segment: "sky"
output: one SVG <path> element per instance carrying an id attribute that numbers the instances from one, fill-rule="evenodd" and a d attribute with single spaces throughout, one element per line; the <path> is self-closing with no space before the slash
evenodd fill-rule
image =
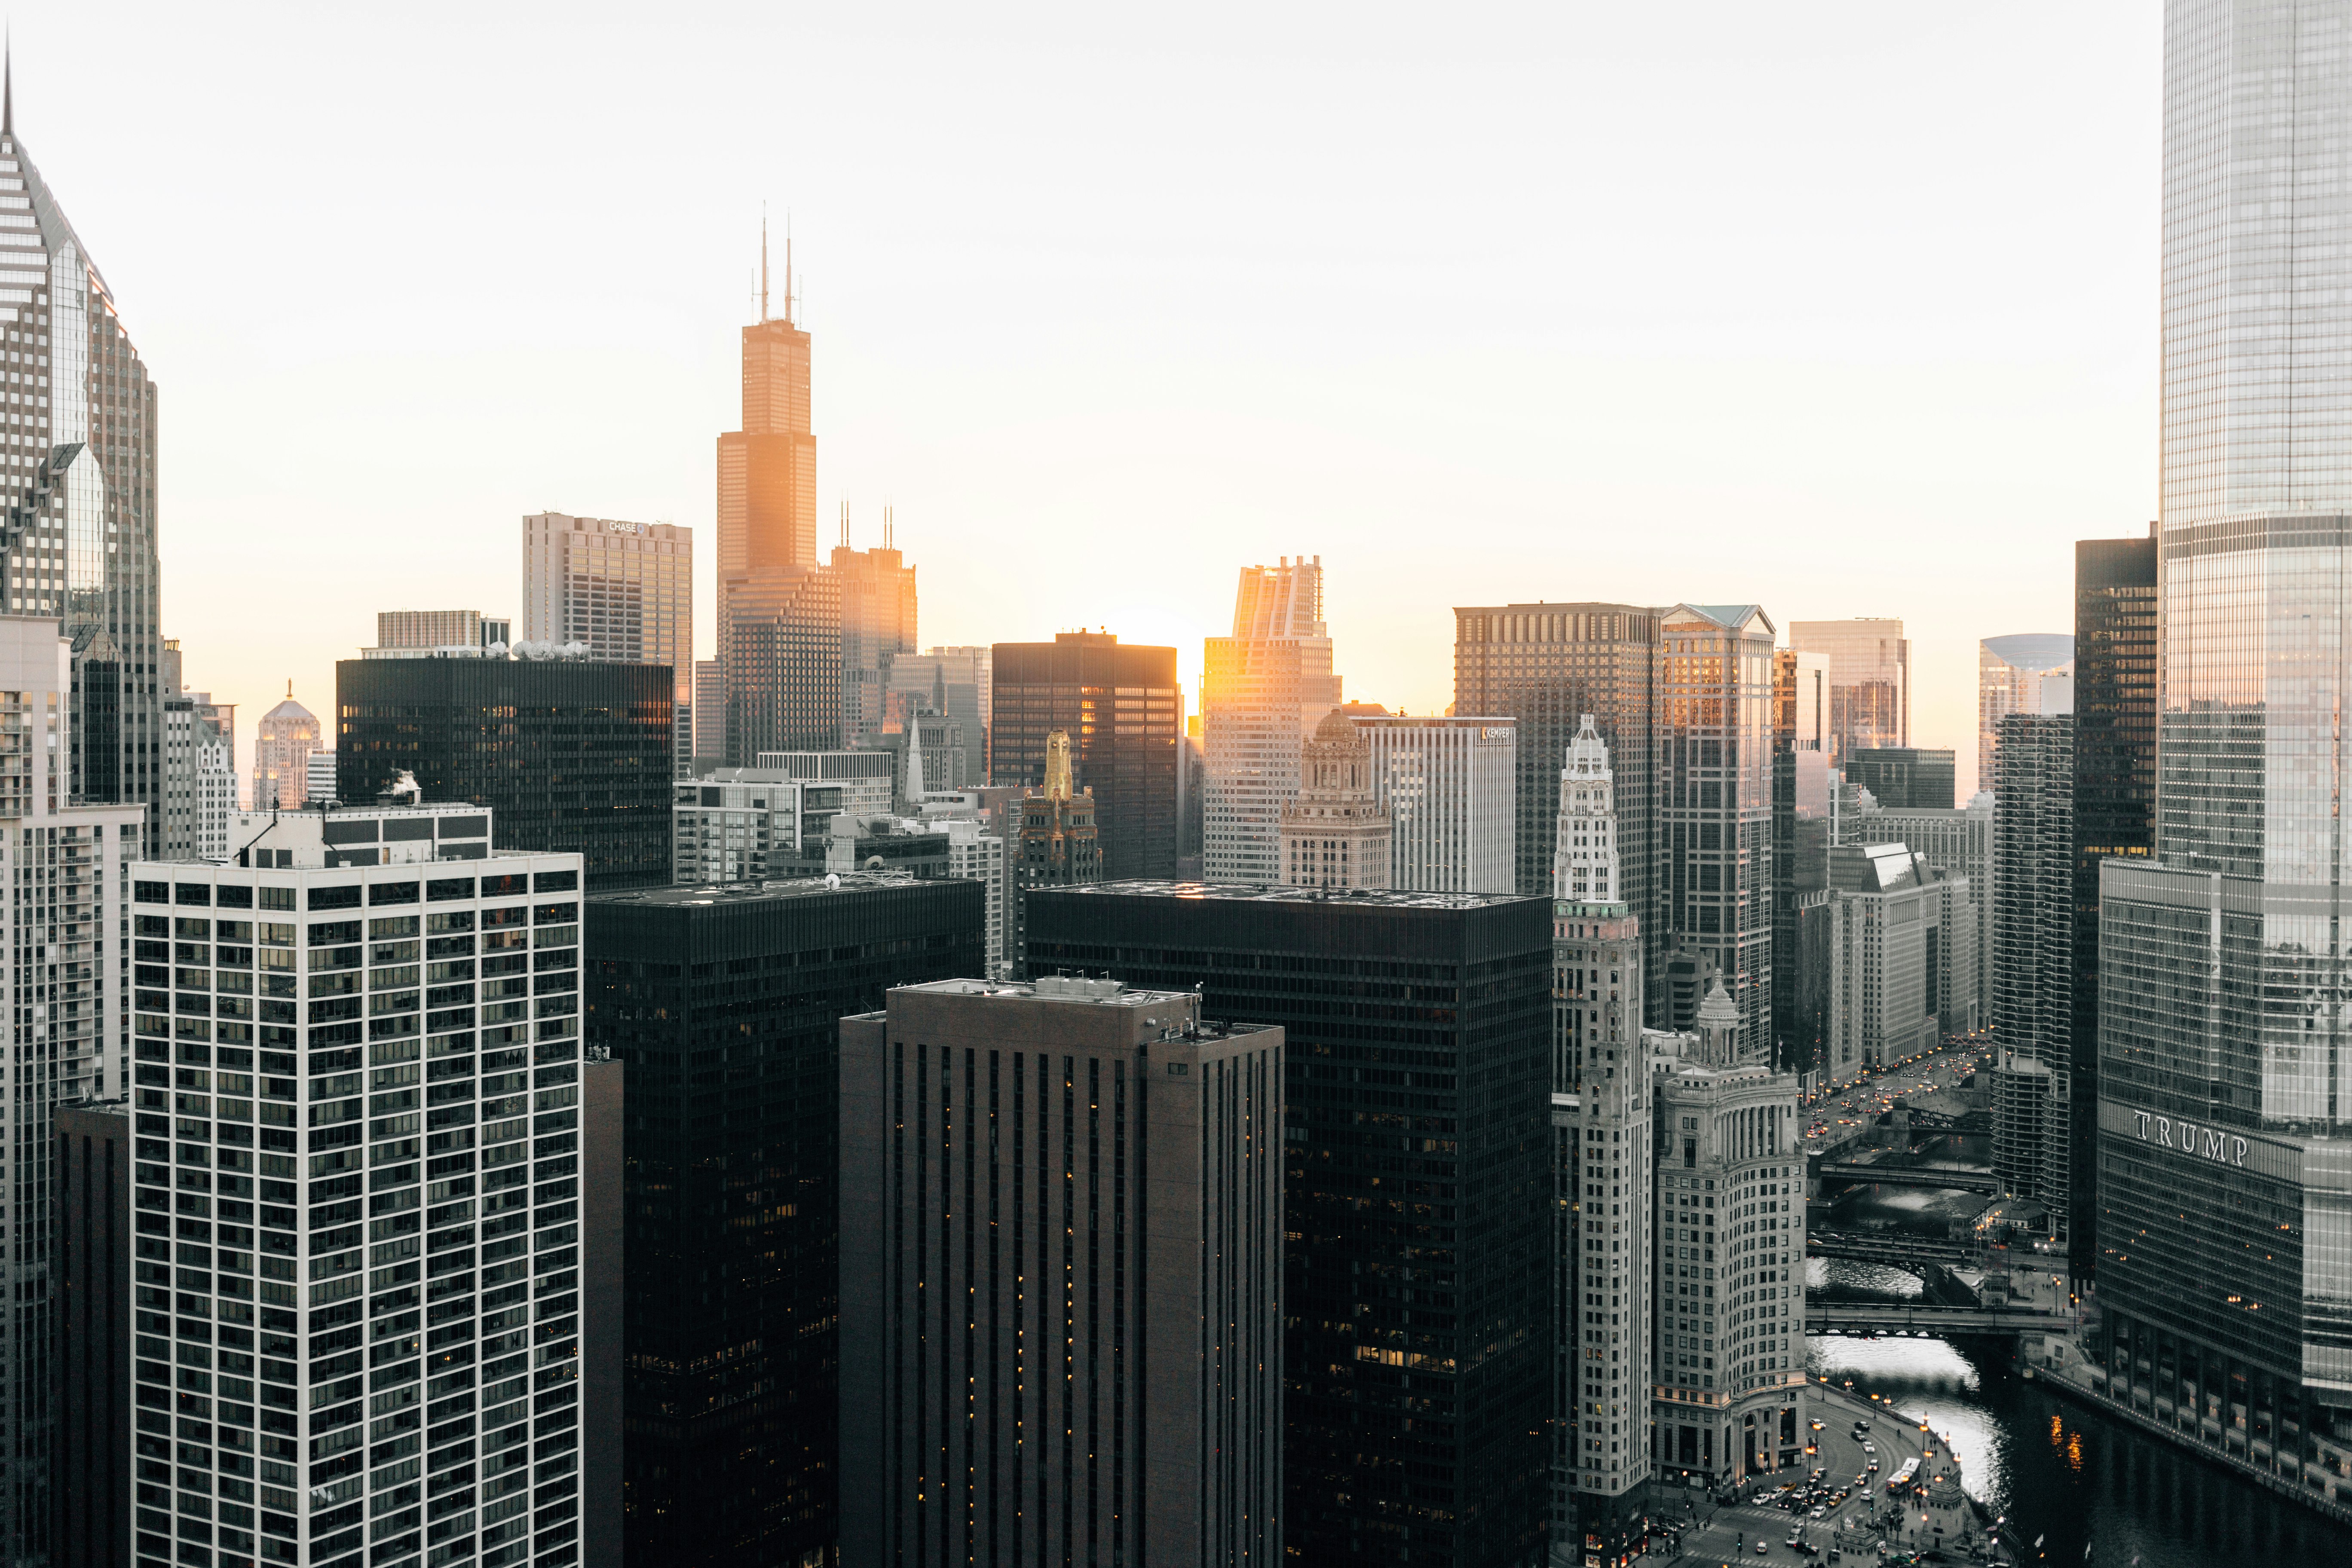
<path id="1" fill-rule="evenodd" d="M 1225 633 L 1238 567 L 1318 554 L 1346 693 L 1420 713 L 1451 701 L 1453 606 L 1529 599 L 1760 604 L 1773 620 L 1903 617 L 1914 646 L 1914 744 L 1956 746 L 1974 779 L 1976 640 L 2071 626 L 2072 542 L 2143 533 L 2155 503 L 2160 8 L 2120 0 L 1920 6 L 1194 5 L 1180 8 L 606 5 L 174 5 L 44 0 L 12 13 L 16 131 L 101 267 L 158 389 L 164 634 L 181 638 L 189 684 L 240 704 L 242 765 L 256 719 L 287 689 L 328 716 L 335 660 L 371 642 L 381 608 L 519 609 L 521 515 L 544 509 L 696 529 L 698 651 L 711 652 L 715 436 L 738 426 L 738 329 L 751 317 L 763 205 L 780 268 L 787 212 L 814 352 L 821 547 L 845 501 L 855 544 L 877 543 L 885 504 L 919 573 L 923 645 L 1042 639 L 1079 626 L 1175 646 L 1195 706 L 1202 637 Z"/>

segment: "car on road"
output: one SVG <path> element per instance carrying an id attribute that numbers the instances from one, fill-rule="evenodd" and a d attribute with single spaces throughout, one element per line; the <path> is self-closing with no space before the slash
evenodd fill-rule
<path id="1" fill-rule="evenodd" d="M 1874 1443 L 1865 1441 L 1863 1446 L 1864 1455 L 1874 1455 L 1877 1451 Z"/>
<path id="2" fill-rule="evenodd" d="M 1811 1510 L 1810 1517 L 1814 1520 L 1821 1520 L 1826 1516 L 1827 1510 L 1825 1506 L 1816 1504 Z"/>
<path id="3" fill-rule="evenodd" d="M 1760 1540 L 1756 1542 L 1755 1551 L 1758 1555 L 1769 1555 L 1769 1542 Z"/>

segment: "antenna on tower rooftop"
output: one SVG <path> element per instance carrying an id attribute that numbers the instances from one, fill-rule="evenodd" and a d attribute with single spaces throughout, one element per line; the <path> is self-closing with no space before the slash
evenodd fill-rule
<path id="1" fill-rule="evenodd" d="M 762 206 L 760 298 L 760 321 L 764 324 L 770 318 L 767 219 L 763 202 Z"/>
<path id="2" fill-rule="evenodd" d="M 787 325 L 793 325 L 794 283 L 792 245 L 791 217 L 788 210 L 787 218 L 787 252 L 786 284 L 784 304 L 784 320 Z"/>

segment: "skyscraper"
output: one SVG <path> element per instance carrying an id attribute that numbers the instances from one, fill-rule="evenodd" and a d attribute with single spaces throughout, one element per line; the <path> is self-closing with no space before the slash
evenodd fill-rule
<path id="1" fill-rule="evenodd" d="M 720 678 L 725 707 L 725 758 L 730 765 L 755 765 L 760 753 L 782 751 L 835 751 L 842 747 L 843 646 L 839 578 L 823 567 L 783 564 L 721 579 L 726 603 L 719 626 Z"/>
<path id="2" fill-rule="evenodd" d="M 1792 621 L 1789 627 L 1790 647 L 1797 651 L 1822 655 L 1830 660 L 1831 701 L 1831 766 L 1845 768 L 1850 752 L 1856 747 L 1901 747 L 1909 745 L 1909 656 L 1904 624 L 1899 618 L 1859 617 L 1844 621 Z"/>
<path id="3" fill-rule="evenodd" d="M 580 644 L 593 659 L 660 664 L 673 670 L 677 735 L 676 777 L 693 776 L 693 532 L 689 527 L 539 513 L 522 519 L 522 639 L 562 646 Z"/>
<path id="4" fill-rule="evenodd" d="M 161 846 L 163 777 L 156 453 L 158 397 L 96 263 L 14 133 L 12 96 L 0 109 L 0 191 L 19 212 L 21 227 L 0 228 L 0 265 L 13 287 L 0 291 L 0 334 L 14 363 L 48 367 L 0 413 L 0 475 L 14 498 L 0 539 L 8 580 L 6 611 L 58 619 L 73 650 L 70 737 L 73 794 L 87 802 L 147 805 L 147 852 Z"/>
<path id="5" fill-rule="evenodd" d="M 1832 1082 L 1845 1083 L 1862 1070 L 1932 1050 L 1946 1029 L 1945 1009 L 1955 1008 L 1952 1023 L 1973 1023 L 1976 989 L 1975 916 L 1966 879 L 1939 871 L 1902 844 L 1837 844 L 1830 849 L 1830 976 L 1825 1065 Z"/>
<path id="6" fill-rule="evenodd" d="M 1391 818 L 1378 803 L 1373 784 L 1370 744 L 1356 725 L 1356 704 L 1332 710 L 1301 750 L 1299 791 L 1281 813 L 1279 864 L 1282 880 L 1288 885 L 1329 888 L 1384 888 L 1391 885 Z"/>
<path id="7" fill-rule="evenodd" d="M 1994 1018 L 1992 963 L 1995 820 L 1995 795 L 1990 790 L 1979 792 L 1963 809 L 1892 808 L 1874 803 L 1846 825 L 1852 831 L 1846 841 L 1860 844 L 1900 843 L 1917 853 L 1930 867 L 1969 879 L 1978 923 L 1976 947 L 1981 960 L 1978 967 L 1977 1016 L 1979 1024 L 1990 1024 Z"/>
<path id="8" fill-rule="evenodd" d="M 1994 1045 L 1992 1163 L 2006 1193 L 2049 1205 L 2048 1235 L 2063 1236 L 2069 1224 L 2073 1075 L 2075 824 L 2074 719 L 2069 714 L 2011 713 L 2000 720 L 1994 794 L 1991 948 Z"/>
<path id="9" fill-rule="evenodd" d="M 1241 885 L 1108 882 L 1033 896 L 1029 955 L 1033 973 L 1079 968 L 1165 993 L 1202 988 L 1205 1016 L 1280 1025 L 1286 1051 L 1285 1273 L 1284 1518 L 1286 1561 L 1507 1568 L 1542 1563 L 1548 1531 L 1551 1351 L 1550 900 L 1366 889 L 1343 894 Z M 1412 987 L 1412 1004 L 1335 1001 L 1339 987 Z"/>
<path id="10" fill-rule="evenodd" d="M 913 653 L 918 645 L 916 573 L 892 543 L 892 524 L 884 522 L 884 543 L 866 551 L 853 550 L 846 542 L 847 519 L 843 521 L 844 542 L 834 549 L 828 569 L 835 580 L 841 623 L 841 745 L 848 750 L 866 749 L 878 743 L 887 716 L 893 664 L 898 655 Z"/>
<path id="11" fill-rule="evenodd" d="M 2099 1270 L 2112 1393 L 2145 1405 L 2162 1398 L 2183 1432 L 2237 1436 L 2296 1487 L 2314 1437 L 2352 1403 L 2352 1270 L 2344 1267 L 2343 1216 L 2352 1206 L 2352 1164 L 2339 1152 L 2352 1128 L 2352 1058 L 2344 1007 L 2347 947 L 2336 930 L 2352 855 L 2345 742 L 2347 512 L 2352 510 L 2352 387 L 2336 368 L 2352 314 L 2352 257 L 2337 242 L 2352 204 L 2342 173 L 2352 139 L 2352 59 L 2324 40 L 2344 37 L 2342 8 L 2288 0 L 2176 0 L 2166 8 L 2158 787 L 2155 863 L 2106 860 L 2100 883 Z"/>
<path id="12" fill-rule="evenodd" d="M 706 766 L 718 765 L 726 755 L 726 702 L 719 659 L 696 660 L 693 667 L 693 746 L 698 772 Z"/>
<path id="13" fill-rule="evenodd" d="M 1684 605 L 1661 616 L 1657 727 L 1657 850 L 1661 869 L 1660 902 L 1667 936 L 1675 949 L 1696 955 L 1722 977 L 1751 1040 L 1769 1042 L 1772 1016 L 1772 773 L 1774 627 L 1759 606 Z M 1692 1019 L 1683 1015 L 1664 1019 L 1668 1027 L 1687 1028 Z"/>
<path id="14" fill-rule="evenodd" d="M 1651 937 L 1644 994 L 1662 992 L 1656 898 L 1655 695 L 1660 613 L 1656 608 L 1606 603 L 1533 604 L 1454 608 L 1456 626 L 1454 713 L 1464 715 L 1505 715 L 1517 721 L 1516 889 L 1525 895 L 1549 898 L 1559 789 L 1558 763 L 1589 712 L 1612 755 L 1618 812 L 1623 899 Z"/>
<path id="15" fill-rule="evenodd" d="M 252 808 L 263 811 L 273 805 L 289 808 L 299 807 L 308 795 L 308 758 L 322 745 L 320 721 L 294 699 L 289 679 L 287 698 L 263 716 L 257 725 L 251 797 Z"/>
<path id="16" fill-rule="evenodd" d="M 782 317 L 769 315 L 766 240 L 762 235 L 761 320 L 741 329 L 741 429 L 718 437 L 718 569 L 723 625 L 730 576 L 782 565 L 816 565 L 815 441 L 812 431 L 810 335 L 794 323 L 791 251 L 788 238 Z"/>
<path id="17" fill-rule="evenodd" d="M 5 1486 L 0 1486 L 0 1563 L 40 1563 L 51 1548 L 48 1454 L 56 1424 L 49 1352 L 58 1295 L 52 1275 L 51 1114 L 58 1104 L 124 1091 L 129 1073 L 123 1024 L 128 1005 L 128 867 L 141 857 L 141 806 L 74 805 L 70 781 L 72 645 L 52 616 L 0 616 L 0 722 L 13 741 L 0 754 L 0 825 L 14 873 L 0 890 L 0 940 L 15 957 L 13 1045 L 0 1063 L 0 1199 L 16 1224 L 8 1261 L 10 1312 L 0 1347 L 0 1430 L 10 1435 Z"/>
<path id="18" fill-rule="evenodd" d="M 1201 994 L 1048 975 L 1023 987 L 965 978 L 892 989 L 885 1010 L 841 1020 L 840 1039 L 842 1486 L 842 1568 L 946 1560 L 982 1563 L 1275 1563 L 1283 1561 L 1283 1030 L 1204 1019 Z"/>
<path id="19" fill-rule="evenodd" d="M 1508 717 L 1387 715 L 1376 707 L 1357 709 L 1354 724 L 1369 742 L 1375 797 L 1391 819 L 1391 869 L 1389 886 L 1433 891 L 1507 893 L 1517 890 L 1517 721 Z"/>
<path id="20" fill-rule="evenodd" d="M 1648 1497 L 1652 1279 L 1648 1196 L 1652 1182 L 1650 1085 L 1642 1037 L 1643 937 L 1638 921 L 1621 899 L 1618 823 L 1610 752 L 1586 713 L 1560 771 L 1553 866 L 1554 1121 L 1566 1118 L 1568 1170 L 1558 1201 L 1569 1215 L 1556 1287 L 1564 1311 L 1554 1336 L 1556 1403 L 1552 1489 L 1555 1537 L 1567 1540 L 1576 1559 L 1618 1567 L 1642 1548 Z"/>
<path id="21" fill-rule="evenodd" d="M 1009 935 L 1010 959 L 1018 966 L 1025 957 L 1028 894 L 1036 889 L 1087 884 L 1103 879 L 1102 847 L 1093 795 L 1074 787 L 1069 737 L 1058 730 L 1048 736 L 1046 773 L 1043 788 L 1027 795 L 1020 804 L 1017 842 L 1007 847 L 1013 860 L 1013 929 Z"/>
<path id="22" fill-rule="evenodd" d="M 226 858 L 227 816 L 237 808 L 235 704 L 215 703 L 209 693 L 186 689 L 178 639 L 164 639 L 162 658 L 165 726 L 163 738 L 164 782 L 161 794 L 162 841 L 166 858 Z"/>
<path id="23" fill-rule="evenodd" d="M 1070 737 L 1074 788 L 1092 791 L 1105 877 L 1171 877 L 1176 869 L 1179 736 L 1183 720 L 1174 647 L 1125 645 L 1107 632 L 1059 633 L 1052 643 L 1002 643 L 992 646 L 992 784 L 1039 790 L 1046 784 L 1049 736 L 1058 729 Z"/>
<path id="24" fill-rule="evenodd" d="M 1205 640 L 1202 705 L 1207 767 L 1204 803 L 1203 879 L 1213 882 L 1281 882 L 1281 812 L 1299 789 L 1299 747 L 1340 698 L 1340 680 L 1332 671 L 1332 647 L 1323 618 L 1322 570 L 1319 557 L 1241 569 L 1231 637 Z"/>
<path id="25" fill-rule="evenodd" d="M 1957 763 L 1954 750 L 1853 745 L 1847 752 L 1841 769 L 1845 779 L 1868 790 L 1882 805 L 1895 809 L 1952 810 L 1957 803 Z"/>
<path id="26" fill-rule="evenodd" d="M 1980 640 L 1979 647 L 1979 741 L 1977 790 L 1993 789 L 1994 760 L 1999 742 L 1998 728 L 2000 719 L 2011 712 L 2038 713 L 2043 710 L 2040 694 L 2043 678 L 2053 672 L 2072 673 L 2076 641 L 2072 634 L 2016 634 Z"/>
<path id="27" fill-rule="evenodd" d="M 922 652 L 902 651 L 891 661 L 887 689 L 895 716 L 904 719 L 925 708 L 961 725 L 964 757 L 962 775 L 966 787 L 979 787 L 988 783 L 988 736 L 992 719 L 992 651 L 988 646 L 935 647 Z"/>
<path id="28" fill-rule="evenodd" d="M 169 1264 L 144 1248 L 135 1263 L 140 1559 L 167 1560 L 173 1534 L 240 1561 L 341 1563 L 371 1552 L 390 1566 L 442 1550 L 449 1562 L 524 1559 L 517 1545 L 605 1563 L 615 1526 L 619 1411 L 604 1401 L 618 1354 L 619 1072 L 584 1058 L 580 1031 L 580 862 L 576 854 L 486 854 L 490 826 L 477 807 L 404 804 L 239 818 L 237 864 L 154 862 L 134 868 L 136 1210 L 181 1218 Z M 186 1528 L 212 1518 L 217 1536 Z"/>
<path id="29" fill-rule="evenodd" d="M 1828 1004 L 1828 903 L 1827 854 L 1833 835 L 1828 763 L 1830 693 L 1827 658 L 1786 648 L 1774 653 L 1772 940 L 1774 1065 L 1801 1075 L 1823 1071 Z"/>
<path id="30" fill-rule="evenodd" d="M 512 623 L 504 617 L 486 616 L 475 609 L 437 611 L 381 611 L 377 613 L 378 633 L 376 647 L 362 651 L 362 656 L 400 653 L 420 653 L 452 647 L 485 648 L 511 641 Z"/>
<path id="31" fill-rule="evenodd" d="M 704 1568 L 825 1562 L 841 1529 L 837 1442 L 841 1213 L 837 1020 L 880 1006 L 891 987 L 970 973 L 982 962 L 983 889 L 963 881 L 849 871 L 837 878 L 736 889 L 715 899 L 691 887 L 590 898 L 585 910 L 590 1039 L 626 1064 L 633 1104 L 626 1131 L 628 1348 L 625 1531 L 629 1561 Z"/>
<path id="32" fill-rule="evenodd" d="M 2096 1259 L 2098 1001 L 2101 861 L 2112 858 L 2146 860 L 2153 849 L 2156 783 L 2158 539 L 2153 523 L 2145 538 L 2077 542 L 2075 591 L 2075 959 L 2070 1257 L 2078 1276 L 2095 1269 Z"/>
<path id="33" fill-rule="evenodd" d="M 663 884 L 670 880 L 674 679 L 667 668 L 650 664 L 468 657 L 338 662 L 337 795 L 352 805 L 369 803 L 405 771 L 430 798 L 494 808 L 503 849 L 579 853 L 590 889 Z"/>

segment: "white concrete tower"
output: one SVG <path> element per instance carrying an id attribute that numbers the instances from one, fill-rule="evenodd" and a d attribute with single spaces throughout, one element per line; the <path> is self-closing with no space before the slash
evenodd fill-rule
<path id="1" fill-rule="evenodd" d="M 1554 863 L 1555 1076 L 1553 1107 L 1561 1229 L 1555 1331 L 1557 1416 L 1553 1478 L 1554 1558 L 1617 1568 L 1643 1551 L 1651 1465 L 1652 1133 L 1650 1074 L 1642 1050 L 1643 959 L 1641 922 L 1621 898 L 1609 752 L 1588 714 L 1565 754 Z"/>

